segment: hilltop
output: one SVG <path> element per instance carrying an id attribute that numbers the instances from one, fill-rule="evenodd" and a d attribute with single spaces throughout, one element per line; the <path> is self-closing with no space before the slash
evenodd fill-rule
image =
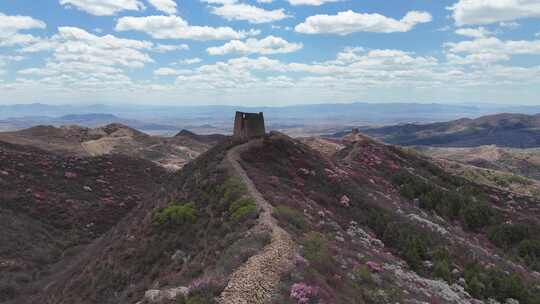
<path id="1" fill-rule="evenodd" d="M 472 147 L 484 145 L 496 145 L 500 147 L 527 148 L 540 147 L 540 115 L 508 114 L 499 114 L 495 115 L 485 116 L 475 119 L 462 119 L 446 122 L 427 124 L 407 124 L 374 128 L 367 128 L 362 131 L 365 133 L 389 143 L 410 146 L 422 145 L 440 147 Z"/>
<path id="2" fill-rule="evenodd" d="M 89 128 L 72 125 L 59 127 L 49 126 L 38 126 L 18 131 L 0 133 L 0 140 L 16 144 L 27 145 L 53 152 L 67 155 L 86 156 L 97 156 L 111 154 L 119 154 L 146 159 L 173 170 L 177 170 L 207 150 L 225 137 L 221 135 L 196 135 L 187 131 L 183 131 L 172 137 L 152 136 L 122 124 L 115 123 L 95 128 Z"/>

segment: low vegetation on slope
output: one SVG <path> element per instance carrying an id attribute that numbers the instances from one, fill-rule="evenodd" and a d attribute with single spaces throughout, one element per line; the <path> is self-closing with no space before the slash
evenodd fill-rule
<path id="1" fill-rule="evenodd" d="M 14 293 L 10 287 L 3 289 L 2 294 L 11 303 L 80 304 L 107 303 L 215 303 L 237 272 L 272 245 L 274 236 L 264 229 L 253 229 L 263 219 L 279 222 L 279 231 L 291 237 L 295 244 L 293 267 L 281 276 L 279 291 L 271 297 L 273 303 L 287 304 L 324 303 L 477 303 L 483 302 L 540 304 L 540 278 L 538 274 L 540 205 L 536 199 L 477 183 L 449 174 L 430 160 L 413 151 L 382 144 L 360 135 L 332 143 L 339 151 L 323 154 L 298 141 L 277 132 L 244 146 L 235 156 L 242 170 L 232 170 L 226 156 L 239 143 L 228 139 L 206 152 L 162 183 L 143 185 L 130 174 L 142 175 L 157 169 L 149 162 L 129 163 L 129 158 L 114 156 L 72 160 L 46 154 L 60 164 L 67 164 L 61 176 L 51 172 L 37 171 L 29 163 L 43 165 L 29 152 L 15 156 L 3 151 L 11 161 L 6 174 L 0 171 L 0 184 L 17 172 L 25 182 L 28 172 L 23 172 L 25 165 L 38 173 L 31 184 L 36 185 L 53 176 L 55 181 L 62 181 L 61 189 L 75 187 L 79 198 L 102 193 L 105 197 L 128 194 L 102 185 L 97 179 L 119 184 L 125 178 L 127 190 L 138 187 L 146 194 L 137 197 L 128 214 L 123 213 L 111 223 L 71 253 L 60 246 L 55 259 L 48 262 L 48 268 Z M 99 209 L 80 204 L 48 203 L 49 192 L 38 191 L 24 192 L 26 196 L 0 215 L 7 220 L 14 212 L 20 214 L 17 221 L 38 216 L 21 203 L 32 197 L 41 213 L 64 205 L 79 210 L 92 210 L 84 216 L 93 216 Z M 63 211 L 50 215 L 51 222 L 29 221 L 27 225 L 9 224 L 12 230 L 30 229 L 40 238 L 26 240 L 29 251 L 50 246 L 49 234 L 54 235 L 56 229 L 62 232 Z M 273 204 L 272 217 L 258 209 L 261 200 Z M 104 205 L 111 214 L 121 206 L 104 199 Z M 128 174 L 113 166 L 118 164 L 129 166 Z M 89 206 L 101 206 L 88 198 Z M 83 178 L 86 169 L 92 178 Z M 6 198 L 19 197 L 12 192 Z M 13 281 L 25 281 L 13 275 Z M 62 242 L 71 239 L 57 237 Z"/>
<path id="2" fill-rule="evenodd" d="M 141 202 L 149 198 L 151 193 L 164 182 L 167 174 L 162 168 L 147 161 L 134 159 L 118 155 L 92 158 L 62 157 L 37 149 L 0 142 L 0 232 L 0 302 L 15 299 L 22 294 L 24 289 L 40 279 L 58 270 L 53 265 L 64 259 L 67 260 L 81 252 L 81 248 L 106 232 Z"/>
<path id="3" fill-rule="evenodd" d="M 17 303 L 33 303 L 38 299 L 43 303 L 80 303 L 190 303 L 212 303 L 226 285 L 228 276 L 251 256 L 260 251 L 269 241 L 269 235 L 262 231 L 258 233 L 246 233 L 256 222 L 258 211 L 246 195 L 244 185 L 237 180 L 223 163 L 224 154 L 234 143 L 226 142 L 206 153 L 170 178 L 163 188 L 136 208 L 111 230 L 85 248 L 85 253 L 77 257 L 77 261 L 64 266 L 59 273 L 43 279 L 49 286 L 46 290 L 42 290 Z"/>
<path id="4" fill-rule="evenodd" d="M 510 204 L 508 194 L 498 189 L 481 186 L 448 174 L 428 160 L 413 152 L 380 144 L 363 137 L 358 141 L 349 144 L 332 158 L 328 158 L 304 145 L 283 135 L 274 134 L 264 140 L 262 145 L 243 154 L 243 165 L 258 188 L 276 208 L 274 215 L 302 247 L 295 269 L 283 278 L 282 294 L 276 298 L 275 303 L 390 303 L 412 301 L 422 301 L 434 303 L 470 303 L 479 300 L 491 299 L 502 302 L 514 299 L 524 303 L 538 303 L 540 291 L 539 278 L 533 271 L 536 267 L 531 261 L 536 259 L 536 238 L 530 233 L 513 242 L 513 248 L 495 247 L 506 233 L 492 230 L 502 223 L 526 223 L 532 232 L 538 226 L 538 202 L 524 197 L 513 197 Z M 525 258 L 519 255 L 521 241 L 521 251 Z"/>

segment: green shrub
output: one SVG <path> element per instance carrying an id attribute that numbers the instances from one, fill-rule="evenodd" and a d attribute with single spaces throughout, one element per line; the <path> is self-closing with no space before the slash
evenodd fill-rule
<path id="1" fill-rule="evenodd" d="M 229 208 L 229 212 L 231 217 L 234 221 L 239 221 L 257 217 L 258 213 L 257 207 L 255 201 L 251 198 L 244 197 L 246 198 L 241 198 L 232 203 Z"/>
<path id="2" fill-rule="evenodd" d="M 508 249 L 514 246 L 524 240 L 528 238 L 530 234 L 528 225 L 518 224 L 514 225 L 510 224 L 503 224 L 489 229 L 488 233 L 488 237 L 492 243 L 501 248 Z"/>
<path id="3" fill-rule="evenodd" d="M 308 226 L 308 223 L 304 216 L 304 214 L 296 210 L 286 206 L 279 206 L 274 209 L 273 214 L 278 220 L 288 224 L 288 225 L 293 227 L 298 230 L 303 231 L 307 230 Z"/>
<path id="4" fill-rule="evenodd" d="M 495 269 L 494 268 L 488 269 L 478 264 L 474 263 L 466 266 L 464 275 L 467 282 L 466 290 L 474 297 L 480 299 L 485 299 L 492 298 L 502 302 L 509 298 L 517 299 L 521 303 L 538 303 L 539 297 L 529 285 L 529 288 L 518 274 L 514 273 L 509 274 L 501 270 Z"/>
<path id="5" fill-rule="evenodd" d="M 448 219 L 453 220 L 460 218 L 465 228 L 472 230 L 476 230 L 487 226 L 495 221 L 496 212 L 486 202 L 488 201 L 486 195 L 479 189 L 469 186 L 463 186 L 461 181 L 451 177 L 438 175 L 436 179 L 441 179 L 448 182 L 443 185 L 446 190 L 434 183 L 428 182 L 423 179 L 406 172 L 401 172 L 394 177 L 394 182 L 400 186 L 400 192 L 403 197 L 410 199 L 419 199 L 419 207 L 425 209 L 434 211 L 439 215 Z"/>
<path id="6" fill-rule="evenodd" d="M 318 232 L 313 231 L 309 232 L 302 243 L 304 247 L 303 250 L 303 254 L 306 259 L 312 263 L 312 265 L 324 274 L 328 272 L 332 269 L 333 260 L 328 242 L 322 234 Z"/>
<path id="7" fill-rule="evenodd" d="M 373 277 L 369 268 L 365 265 L 360 265 L 353 270 L 353 274 L 355 278 L 356 281 L 360 284 L 371 284 L 374 282 Z"/>
<path id="8" fill-rule="evenodd" d="M 185 301 L 184 303 L 187 304 L 209 304 L 216 303 L 215 300 L 214 296 L 210 295 L 195 295 L 191 296 L 191 294 Z"/>
<path id="9" fill-rule="evenodd" d="M 383 236 L 385 244 L 388 244 L 399 251 L 400 254 L 413 270 L 419 270 L 423 261 L 429 259 L 429 251 L 433 244 L 433 240 L 430 234 L 415 226 L 405 222 L 392 222 L 388 224 Z"/>
<path id="10" fill-rule="evenodd" d="M 242 195 L 247 192 L 245 185 L 237 178 L 228 178 L 221 186 L 221 190 L 223 194 L 223 199 L 227 202 L 233 202 L 241 198 Z"/>
<path id="11" fill-rule="evenodd" d="M 364 223 L 373 230 L 380 237 L 382 237 L 384 233 L 387 228 L 388 224 L 391 220 L 390 214 L 385 210 L 381 208 L 372 207 L 367 209 L 367 217 Z"/>
<path id="12" fill-rule="evenodd" d="M 210 287 L 206 287 L 202 290 L 196 290 L 189 295 L 186 299 L 180 299 L 175 303 L 182 304 L 214 304 L 216 303 L 215 299 L 218 294 L 219 296 L 219 290 L 214 290 L 217 288 L 213 286 Z"/>
<path id="13" fill-rule="evenodd" d="M 433 271 L 435 275 L 436 276 L 445 280 L 450 283 L 452 279 L 449 262 L 446 260 L 439 260 L 434 263 L 434 267 Z"/>
<path id="14" fill-rule="evenodd" d="M 471 279 L 467 280 L 467 286 L 466 290 L 474 297 L 480 299 L 485 297 L 486 291 L 485 293 L 486 287 L 482 282 L 481 282 L 477 276 L 473 276 Z"/>
<path id="15" fill-rule="evenodd" d="M 448 282 L 452 282 L 453 278 L 450 267 L 450 254 L 445 247 L 438 247 L 433 254 L 434 265 L 433 270 L 434 275 L 447 281 Z"/>
<path id="16" fill-rule="evenodd" d="M 484 203 L 478 203 L 469 205 L 464 208 L 461 213 L 462 221 L 465 226 L 471 230 L 477 230 L 485 227 L 493 223 L 493 217 L 495 216 L 495 212 L 491 207 Z"/>
<path id="17" fill-rule="evenodd" d="M 524 240 L 519 244 L 518 248 L 518 252 L 521 257 L 524 258 L 528 265 L 530 265 L 533 270 L 540 270 L 540 241 L 536 240 Z"/>
<path id="18" fill-rule="evenodd" d="M 154 220 L 157 224 L 162 225 L 168 224 L 169 225 L 181 225 L 189 223 L 195 223 L 197 220 L 197 212 L 194 203 L 180 204 L 173 202 L 167 207 L 161 210 L 154 215 Z"/>

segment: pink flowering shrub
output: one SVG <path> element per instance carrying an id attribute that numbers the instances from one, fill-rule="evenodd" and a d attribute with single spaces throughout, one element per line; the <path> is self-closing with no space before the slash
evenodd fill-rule
<path id="1" fill-rule="evenodd" d="M 205 286 L 209 284 L 209 279 L 206 277 L 201 277 L 194 280 L 189 284 L 188 289 L 191 290 L 196 290 L 204 288 Z"/>
<path id="2" fill-rule="evenodd" d="M 188 286 L 188 290 L 191 292 L 199 290 L 203 290 L 213 287 L 211 286 L 215 284 L 215 282 L 211 277 L 207 276 L 201 276 L 201 277 L 194 279 Z"/>
<path id="3" fill-rule="evenodd" d="M 318 292 L 317 288 L 308 285 L 304 283 L 296 283 L 292 285 L 290 292 L 290 296 L 291 298 L 296 300 L 298 304 L 306 304 L 311 303 L 313 302 L 309 302 L 313 300 L 317 297 L 318 293 Z"/>
<path id="4" fill-rule="evenodd" d="M 372 261 L 368 261 L 366 264 L 369 268 L 371 271 L 376 272 L 381 272 L 383 270 L 381 266 L 377 263 Z"/>
<path id="5" fill-rule="evenodd" d="M 301 266 L 301 267 L 305 266 L 309 266 L 309 261 L 305 259 L 305 258 L 298 254 L 296 254 L 294 258 L 294 264 L 297 266 Z"/>

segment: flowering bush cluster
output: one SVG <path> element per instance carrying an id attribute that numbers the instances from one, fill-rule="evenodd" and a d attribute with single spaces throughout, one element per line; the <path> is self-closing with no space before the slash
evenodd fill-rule
<path id="1" fill-rule="evenodd" d="M 304 304 L 313 303 L 312 300 L 317 297 L 318 293 L 318 292 L 317 288 L 308 285 L 304 283 L 296 283 L 292 285 L 290 293 L 290 297 L 296 300 L 298 304 Z"/>
<path id="2" fill-rule="evenodd" d="M 294 264 L 297 266 L 303 267 L 304 266 L 309 266 L 309 261 L 305 259 L 305 258 L 298 254 L 296 254 L 294 258 Z"/>
<path id="3" fill-rule="evenodd" d="M 366 264 L 371 271 L 376 272 L 382 272 L 383 269 L 382 268 L 378 263 L 372 261 L 368 261 Z"/>
<path id="4" fill-rule="evenodd" d="M 195 279 L 188 285 L 188 289 L 190 293 L 197 291 L 204 291 L 211 288 L 214 283 L 214 282 L 211 277 L 207 276 L 202 276 L 200 277 Z"/>

